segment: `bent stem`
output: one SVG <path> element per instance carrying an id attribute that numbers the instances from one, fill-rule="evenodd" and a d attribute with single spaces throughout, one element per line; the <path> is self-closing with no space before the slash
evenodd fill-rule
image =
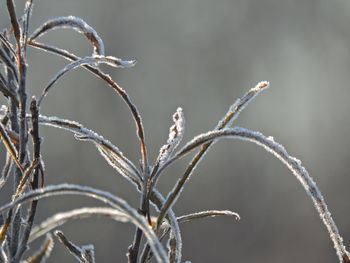
<path id="1" fill-rule="evenodd" d="M 216 130 L 197 136 L 176 153 L 173 158 L 175 160 L 180 158 L 196 148 L 204 144 L 205 145 L 209 142 L 215 142 L 217 139 L 225 137 L 250 141 L 255 143 L 274 155 L 283 163 L 287 166 L 289 170 L 293 173 L 302 185 L 307 193 L 311 198 L 323 222 L 326 227 L 340 261 L 341 262 L 350 262 L 349 254 L 344 245 L 343 240 L 339 233 L 338 229 L 328 209 L 327 205 L 321 192 L 312 178 L 304 167 L 302 166 L 301 161 L 289 155 L 285 149 L 281 144 L 277 143 L 270 137 L 266 137 L 262 133 L 239 127 L 229 128 L 221 130 Z"/>

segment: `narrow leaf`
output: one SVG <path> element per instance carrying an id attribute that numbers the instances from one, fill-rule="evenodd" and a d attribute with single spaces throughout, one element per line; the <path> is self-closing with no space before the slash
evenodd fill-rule
<path id="1" fill-rule="evenodd" d="M 189 179 L 192 173 L 204 156 L 210 147 L 212 143 L 211 141 L 206 144 L 205 143 L 193 158 L 189 164 L 180 180 L 179 179 L 172 191 L 169 194 L 160 214 L 158 218 L 158 225 L 159 227 L 166 214 L 168 210 L 177 200 L 179 196 L 184 188 L 186 183 Z M 220 130 L 229 125 L 231 125 L 232 122 L 239 114 L 249 103 L 253 99 L 263 90 L 269 87 L 269 82 L 265 81 L 262 81 L 253 88 L 248 91 L 243 97 L 231 106 L 229 110 L 225 116 L 218 124 L 215 130 Z M 160 167 L 154 176 L 157 179 L 162 171 L 173 162 L 177 159 L 175 158 L 170 158 Z"/>
<path id="2" fill-rule="evenodd" d="M 166 144 L 165 145 L 161 147 L 158 158 L 157 159 L 157 163 L 161 164 L 167 160 L 172 154 L 181 141 L 183 137 L 185 128 L 185 122 L 184 115 L 182 109 L 183 108 L 178 108 L 176 112 L 174 113 L 173 117 L 174 125 L 171 126 L 169 132 L 169 137 Z"/>
<path id="3" fill-rule="evenodd" d="M 88 38 L 94 47 L 94 54 L 104 55 L 104 45 L 102 40 L 94 29 L 81 19 L 73 16 L 66 17 L 60 17 L 53 19 L 49 20 L 36 30 L 29 39 L 31 42 L 35 39 L 52 30 L 60 28 L 71 28 L 85 35 L 86 38 Z"/>
<path id="4" fill-rule="evenodd" d="M 61 184 L 62 185 L 49 186 L 42 188 L 30 191 L 9 203 L 1 207 L 0 208 L 0 213 L 23 203 L 33 200 L 38 200 L 47 197 L 59 195 L 65 195 L 69 194 L 80 195 L 88 196 L 103 201 L 120 210 L 126 214 L 129 215 L 130 219 L 136 226 L 142 230 L 146 237 L 158 262 L 162 262 L 169 263 L 166 254 L 162 245 L 153 231 L 148 224 L 144 217 L 139 214 L 137 210 L 128 205 L 125 201 L 105 191 L 100 190 L 89 187 L 85 187 L 77 185 Z"/>
<path id="5" fill-rule="evenodd" d="M 289 155 L 288 153 L 282 145 L 275 142 L 272 137 L 266 137 L 261 133 L 238 127 L 233 128 L 228 128 L 221 130 L 216 130 L 197 136 L 182 148 L 173 158 L 177 159 L 197 147 L 220 138 L 225 137 L 250 141 L 255 143 L 274 155 L 283 163 L 287 166 L 289 170 L 293 173 L 302 185 L 307 193 L 311 198 L 318 213 L 327 229 L 340 261 L 343 262 L 344 258 L 349 257 L 349 254 L 344 245 L 343 240 L 339 233 L 338 229 L 329 211 L 321 192 L 312 178 L 304 167 L 302 166 L 301 161 Z"/>
<path id="6" fill-rule="evenodd" d="M 57 227 L 62 225 L 72 220 L 80 219 L 89 217 L 94 216 L 101 216 L 105 217 L 110 218 L 119 222 L 131 222 L 130 217 L 126 214 L 118 210 L 112 208 L 102 207 L 86 207 L 82 208 L 76 209 L 70 211 L 57 213 L 43 221 L 39 225 L 32 229 L 30 236 L 30 242 L 31 242 Z"/>
<path id="7" fill-rule="evenodd" d="M 115 67 L 130 67 L 134 66 L 136 62 L 134 61 L 124 61 L 120 59 L 113 57 L 107 56 L 109 57 L 98 56 L 94 56 L 96 57 L 86 57 L 73 62 L 65 67 L 56 74 L 49 82 L 45 88 L 42 95 L 38 101 L 38 105 L 40 105 L 43 99 L 54 84 L 65 74 L 71 70 L 78 67 L 95 63 L 99 64 L 100 63 L 108 64 L 109 65 Z"/>
<path id="8" fill-rule="evenodd" d="M 148 162 L 147 151 L 145 142 L 145 138 L 143 125 L 141 116 L 136 106 L 132 101 L 129 96 L 124 89 L 117 84 L 108 74 L 106 74 L 99 69 L 88 65 L 82 66 L 106 82 L 110 87 L 114 89 L 127 105 L 131 112 L 137 127 L 137 135 L 139 139 L 141 147 L 141 151 L 142 163 L 143 172 L 146 173 L 148 168 Z M 65 50 L 55 47 L 46 45 L 32 41 L 28 43 L 34 47 L 56 54 L 63 57 L 69 60 L 74 61 L 81 59 Z"/>
<path id="9" fill-rule="evenodd" d="M 181 222 L 195 221 L 193 220 L 203 219 L 209 217 L 224 216 L 228 216 L 232 217 L 236 220 L 240 220 L 240 216 L 236 213 L 228 210 L 210 210 L 206 211 L 203 211 L 186 215 L 181 216 L 177 218 L 178 222 L 183 223 Z"/>
<path id="10" fill-rule="evenodd" d="M 115 168 L 120 167 L 120 172 L 126 172 L 121 174 L 133 182 L 136 182 L 138 186 L 141 182 L 141 178 L 140 174 L 138 170 L 131 161 L 126 158 L 122 152 L 114 145 L 109 141 L 104 138 L 93 131 L 86 128 L 80 123 L 55 117 L 49 117 L 41 115 L 39 117 L 39 122 L 41 125 L 45 125 L 60 128 L 74 133 L 77 139 L 81 139 L 93 141 L 94 143 L 108 153 L 108 158 L 113 158 L 113 160 L 107 160 L 113 162 L 113 165 L 110 163 L 112 166 L 115 165 Z"/>

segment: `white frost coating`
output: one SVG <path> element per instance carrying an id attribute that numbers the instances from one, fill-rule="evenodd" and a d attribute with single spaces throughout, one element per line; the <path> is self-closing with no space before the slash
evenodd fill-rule
<path id="1" fill-rule="evenodd" d="M 157 161 L 161 164 L 165 162 L 171 156 L 173 152 L 180 143 L 183 137 L 185 129 L 185 120 L 182 108 L 179 107 L 175 113 L 174 112 L 173 118 L 174 124 L 170 127 L 169 132 L 169 136 L 166 144 L 161 147 Z"/>
<path id="2" fill-rule="evenodd" d="M 87 260 L 84 256 L 86 251 L 83 248 L 76 245 L 72 242 L 66 238 L 62 231 L 58 230 L 57 229 L 54 233 L 55 235 L 62 244 L 63 244 L 70 254 L 74 256 L 79 262 L 86 263 L 92 263 L 91 260 Z"/>
<path id="3" fill-rule="evenodd" d="M 107 163 L 115 169 L 122 175 L 132 183 L 135 184 L 139 189 L 141 186 L 141 182 L 140 184 L 141 179 L 138 180 L 137 178 L 130 176 L 128 170 L 125 169 L 121 164 L 118 157 L 111 151 L 108 151 L 107 148 L 102 146 L 95 143 L 95 145 L 102 156 L 107 162 Z"/>
<path id="4" fill-rule="evenodd" d="M 94 245 L 90 244 L 91 245 L 85 245 L 81 247 L 82 249 L 82 258 L 87 262 L 91 263 L 95 263 L 95 258 Z"/>
<path id="5" fill-rule="evenodd" d="M 104 45 L 102 40 L 94 29 L 81 19 L 73 16 L 69 16 L 67 17 L 60 17 L 53 19 L 49 20 L 36 30 L 29 39 L 31 41 L 44 34 L 51 30 L 59 28 L 71 28 L 85 35 L 92 43 L 94 47 L 94 51 L 93 54 L 104 55 L 105 51 Z"/>
<path id="6" fill-rule="evenodd" d="M 174 237 L 176 241 L 176 262 L 179 263 L 181 262 L 182 254 L 182 239 L 180 230 L 178 222 L 176 217 L 175 214 L 171 208 L 169 208 L 167 215 L 168 215 L 170 226 L 173 233 Z M 164 205 L 165 201 L 164 197 L 155 189 L 153 189 L 153 191 L 157 199 Z M 157 211 L 159 211 L 159 210 L 156 206 Z"/>
<path id="7" fill-rule="evenodd" d="M 226 117 L 230 115 L 229 114 L 234 112 L 237 110 L 238 106 L 240 103 L 241 99 L 237 99 L 230 107 L 229 109 L 223 118 L 220 120 L 215 128 L 215 130 L 219 130 L 223 128 L 224 127 L 230 127 L 232 124 L 237 118 L 239 114 L 236 114 L 232 116 L 228 122 L 227 121 Z"/>
<path id="8" fill-rule="evenodd" d="M 274 137 L 273 136 L 269 136 L 268 135 L 267 140 L 274 141 Z"/>
<path id="9" fill-rule="evenodd" d="M 8 107 L 5 105 L 1 105 L 0 110 L 0 118 L 1 120 L 5 117 L 8 112 Z"/>
<path id="10" fill-rule="evenodd" d="M 38 101 L 38 105 L 40 105 L 43 99 L 54 84 L 65 74 L 71 70 L 81 66 L 95 64 L 103 63 L 115 67 L 133 67 L 136 63 L 137 62 L 133 60 L 129 61 L 124 61 L 118 58 L 117 58 L 110 56 L 107 57 L 103 56 L 95 56 L 93 57 L 85 57 L 77 60 L 69 64 L 62 69 L 49 81 L 44 90 L 42 95 L 39 99 Z"/>
<path id="11" fill-rule="evenodd" d="M 76 185 L 66 184 L 62 184 L 60 185 L 48 186 L 25 193 L 25 194 L 0 208 L 0 213 L 12 208 L 23 203 L 44 198 L 57 195 L 68 195 L 66 194 L 81 195 L 88 196 L 93 198 L 98 199 L 107 203 L 113 207 L 120 210 L 126 214 L 130 217 L 131 222 L 141 229 L 147 238 L 149 243 L 156 258 L 158 262 L 165 263 L 169 263 L 166 253 L 162 245 L 153 231 L 144 217 L 139 214 L 137 210 L 131 207 L 127 202 L 120 198 L 108 192 L 93 188 L 89 187 Z"/>
<path id="12" fill-rule="evenodd" d="M 127 159 L 119 149 L 109 141 L 93 131 L 86 128 L 78 122 L 63 119 L 53 116 L 48 117 L 40 114 L 39 118 L 39 122 L 41 125 L 45 125 L 63 129 L 72 132 L 77 135 L 84 137 L 86 140 L 90 140 L 98 145 L 102 145 L 107 147 L 114 156 L 114 161 L 118 163 L 124 169 L 118 170 L 117 167 L 120 167 L 114 163 L 115 167 L 110 163 L 113 167 L 117 169 L 122 175 L 128 179 L 132 177 L 132 181 L 140 181 L 141 177 L 137 169 L 131 161 Z"/>
<path id="13" fill-rule="evenodd" d="M 122 67 L 126 68 L 136 66 L 134 65 L 138 62 L 135 60 L 123 60 L 119 58 L 112 56 L 106 56 L 96 55 L 92 57 L 85 57 L 88 58 L 96 59 L 98 61 L 91 60 L 91 62 L 86 62 L 86 64 L 90 64 L 95 63 L 99 64 L 100 63 L 104 63 L 113 67 Z"/>
<path id="14" fill-rule="evenodd" d="M 296 177 L 302 185 L 307 193 L 311 198 L 321 218 L 327 229 L 340 261 L 343 262 L 343 257 L 349 257 L 349 254 L 344 245 L 343 240 L 340 235 L 337 227 L 328 209 L 325 201 L 319 189 L 314 181 L 305 168 L 302 166 L 301 161 L 289 155 L 283 146 L 264 136 L 262 133 L 239 127 L 227 128 L 220 131 L 216 130 L 197 136 L 183 147 L 183 148 L 174 155 L 173 159 L 177 159 L 182 157 L 187 153 L 199 146 L 210 141 L 214 141 L 222 137 L 228 137 L 251 141 L 259 145 L 282 161 Z"/>
<path id="15" fill-rule="evenodd" d="M 239 214 L 229 210 L 210 210 L 206 211 L 203 211 L 190 214 L 181 216 L 177 218 L 178 222 L 185 222 L 193 220 L 200 219 L 208 217 L 224 216 L 228 216 L 232 217 L 236 220 L 240 220 L 240 218 Z"/>
<path id="16" fill-rule="evenodd" d="M 131 222 L 130 217 L 124 213 L 118 210 L 110 208 L 104 207 L 85 207 L 83 208 L 75 209 L 70 211 L 58 213 L 48 218 L 42 222 L 39 225 L 32 229 L 29 240 L 31 242 L 38 238 L 57 227 L 62 225 L 66 223 L 71 220 L 85 218 L 93 216 L 103 216 L 121 222 Z"/>
<path id="17" fill-rule="evenodd" d="M 251 101 L 262 91 L 268 88 L 269 86 L 269 82 L 267 81 L 260 81 L 255 87 L 250 89 L 243 97 L 239 99 L 232 105 L 231 106 L 223 119 L 221 119 L 215 129 L 219 130 L 224 128 L 225 127 L 230 127 L 235 119 L 239 116 L 240 112 L 244 110 Z"/>

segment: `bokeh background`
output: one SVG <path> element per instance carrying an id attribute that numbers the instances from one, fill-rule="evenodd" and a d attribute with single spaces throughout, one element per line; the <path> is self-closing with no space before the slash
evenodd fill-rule
<path id="1" fill-rule="evenodd" d="M 235 124 L 271 135 L 293 155 L 301 160 L 322 191 L 347 245 L 350 245 L 349 203 L 350 107 L 350 2 L 343 0 L 283 0 L 146 0 L 142 1 L 130 0 L 48 0 L 35 2 L 31 30 L 52 17 L 72 15 L 80 17 L 97 30 L 105 42 L 106 54 L 128 59 L 138 59 L 137 65 L 130 69 L 113 69 L 103 67 L 127 91 L 142 113 L 149 155 L 152 162 L 156 157 L 159 149 L 167 139 L 172 115 L 179 106 L 183 108 L 187 123 L 185 142 L 198 134 L 212 129 L 234 101 L 261 80 L 269 80 L 272 87 L 259 96 L 240 116 Z M 223 140 L 215 145 L 194 173 L 174 208 L 177 215 L 210 209 L 228 209 L 238 212 L 242 219 L 238 223 L 229 218 L 216 218 L 181 225 L 183 237 L 183 259 L 195 262 L 318 262 L 338 262 L 332 244 L 311 202 L 298 181 L 276 158 L 254 144 L 233 140 Z M 82 69 L 78 69 L 62 78 L 42 104 L 42 113 L 78 121 L 114 142 L 136 164 L 140 157 L 134 122 L 125 104 L 106 84 Z M 112 192 L 138 207 L 139 198 L 134 188 L 106 164 L 92 144 L 75 140 L 70 133 L 42 126 L 41 132 L 44 138 L 43 156 L 46 166 L 46 184 L 68 182 L 96 187 Z M 61 228 L 76 244 L 95 244 L 97 262 L 126 262 L 125 252 L 134 234 L 134 226 L 95 218 L 69 223 Z M 28 52 L 28 87 L 31 95 L 39 95 L 47 81 L 68 62 L 49 54 L 30 48 Z M 75 31 L 65 29 L 47 33 L 40 41 L 59 46 L 82 56 L 90 55 L 92 50 L 90 43 Z M 58 211 L 100 203 L 82 198 L 69 196 L 52 198 L 40 202 L 37 222 Z M 160 180 L 159 189 L 166 195 L 183 172 L 190 158 L 186 158 L 173 165 Z M 49 262 L 76 262 L 58 243 Z M 9 25 L 4 0 L 0 0 L 0 24 L 2 28 Z M 3 204 L 9 197 L 2 191 L 0 199 Z M 23 1 L 16 1 L 19 11 L 23 6 Z M 1 145 L 1 162 L 4 163 L 4 150 Z"/>

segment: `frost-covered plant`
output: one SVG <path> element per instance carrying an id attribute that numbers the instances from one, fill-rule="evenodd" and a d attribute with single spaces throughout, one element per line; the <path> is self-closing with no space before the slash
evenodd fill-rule
<path id="1" fill-rule="evenodd" d="M 80 19 L 72 16 L 55 18 L 46 22 L 30 35 L 28 29 L 34 0 L 27 0 L 24 12 L 21 18 L 17 16 L 13 0 L 6 0 L 7 8 L 3 7 L 0 10 L 7 9 L 12 26 L 3 30 L 0 35 L 0 63 L 4 70 L 0 74 L 0 91 L 9 103 L 0 108 L 0 131 L 1 141 L 6 149 L 6 160 L 0 179 L 0 191 L 10 177 L 14 177 L 13 200 L 0 208 L 0 262 L 29 262 L 45 262 L 53 248 L 52 230 L 68 221 L 96 215 L 107 217 L 120 222 L 130 222 L 136 226 L 134 239 L 128 250 L 127 257 L 129 263 L 148 262 L 153 256 L 159 262 L 181 262 L 182 243 L 179 223 L 209 217 L 225 215 L 239 220 L 239 215 L 230 211 L 210 210 L 177 217 L 172 209 L 193 171 L 211 146 L 221 138 L 230 138 L 250 141 L 262 147 L 282 161 L 301 183 L 307 193 L 311 198 L 331 238 L 340 262 L 350 262 L 349 254 L 345 248 L 341 237 L 319 189 L 299 160 L 289 155 L 282 145 L 258 132 L 238 127 L 232 127 L 234 121 L 245 107 L 262 91 L 269 87 L 269 83 L 265 81 L 259 83 L 231 106 L 228 111 L 213 130 L 196 136 L 177 151 L 185 130 L 185 120 L 183 110 L 179 107 L 173 116 L 174 125 L 170 128 L 168 141 L 161 148 L 153 166 L 149 164 L 142 119 L 138 110 L 126 92 L 108 75 L 97 66 L 102 63 L 115 67 L 133 67 L 136 61 L 126 61 L 105 54 L 103 41 L 93 28 Z M 103 80 L 122 98 L 129 108 L 135 123 L 141 150 L 141 168 L 131 162 L 114 144 L 77 122 L 40 114 L 40 106 L 49 91 L 61 77 L 76 67 L 82 67 Z M 92 142 L 107 162 L 136 187 L 140 195 L 140 208 L 133 208 L 125 200 L 105 191 L 85 186 L 66 184 L 44 186 L 45 174 L 41 151 L 40 125 L 46 125 L 66 130 L 74 134 L 76 139 Z M 26 52 L 28 46 L 52 53 L 72 61 L 49 81 L 38 100 L 32 96 L 28 112 L 29 94 L 26 84 L 27 57 Z M 68 194 L 81 195 L 97 199 L 106 203 L 107 207 L 85 207 L 58 213 L 40 223 L 33 225 L 38 203 L 41 198 Z M 37 38 L 51 31 L 62 27 L 71 28 L 86 36 L 93 46 L 92 56 L 81 58 L 65 50 L 38 42 Z M 196 149 L 199 149 L 180 178 L 165 198 L 157 189 L 157 183 L 164 170 L 173 163 Z M 94 247 L 90 245 L 78 246 L 74 244 L 60 231 L 56 230 L 54 234 L 57 238 L 78 261 L 89 263 L 95 262 L 94 255 Z M 41 247 L 27 258 L 23 258 L 32 241 L 44 235 L 46 236 Z M 157 215 L 150 215 L 150 204 L 158 210 Z M 25 214 L 25 203 L 29 203 L 29 210 Z M 162 244 L 163 239 L 168 239 L 166 248 Z M 141 242 L 143 236 L 147 237 L 145 243 Z M 27 146 L 32 141 L 32 148 Z"/>

